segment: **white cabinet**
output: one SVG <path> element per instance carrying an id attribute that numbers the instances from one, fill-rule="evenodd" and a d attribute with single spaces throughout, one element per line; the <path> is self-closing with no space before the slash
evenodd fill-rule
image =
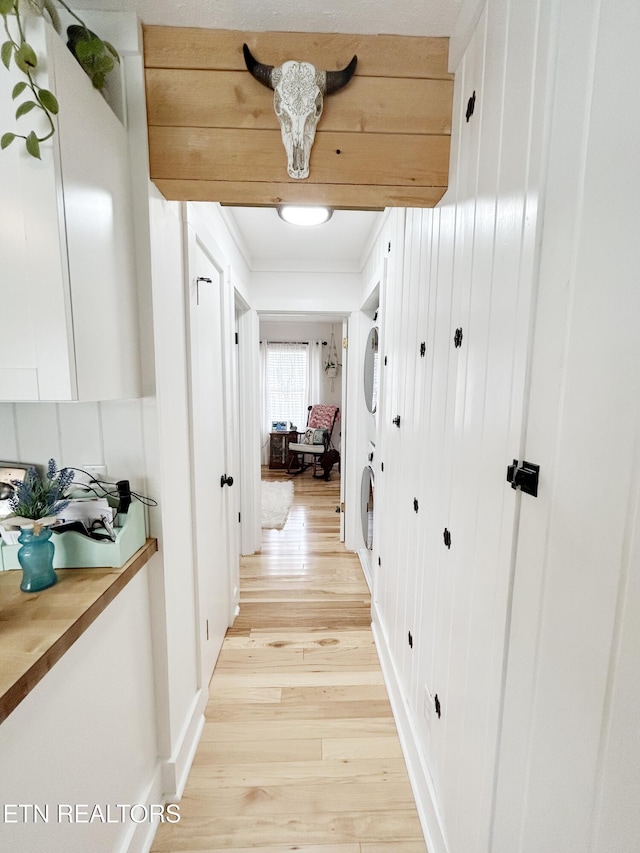
<path id="1" fill-rule="evenodd" d="M 55 136 L 42 145 L 42 161 L 29 157 L 19 139 L 0 155 L 0 401 L 125 399 L 140 396 L 140 363 L 138 347 L 135 256 L 127 131 L 91 83 L 55 31 L 40 18 L 30 22 L 29 40 L 42 60 L 39 82 L 56 93 L 60 106 Z M 11 90 L 21 75 L 0 69 L 0 106 L 1 130 L 27 134 L 34 126 L 35 110 L 15 123 Z"/>

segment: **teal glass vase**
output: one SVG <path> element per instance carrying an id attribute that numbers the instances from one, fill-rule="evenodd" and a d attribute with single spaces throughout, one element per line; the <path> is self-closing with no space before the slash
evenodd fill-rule
<path id="1" fill-rule="evenodd" d="M 52 586 L 57 582 L 57 576 L 53 566 L 53 560 L 55 548 L 51 541 L 52 531 L 47 528 L 41 528 L 39 533 L 35 534 L 33 530 L 22 529 L 18 539 L 21 544 L 18 554 L 18 558 L 23 574 L 20 589 L 25 592 L 37 592 Z"/>

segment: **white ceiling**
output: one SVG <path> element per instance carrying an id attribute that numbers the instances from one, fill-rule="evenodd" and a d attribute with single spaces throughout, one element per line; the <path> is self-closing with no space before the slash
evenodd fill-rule
<path id="1" fill-rule="evenodd" d="M 77 9 L 111 11 L 135 11 L 145 24 L 264 31 L 325 32 L 427 36 L 451 36 L 463 0 L 321 0 L 258 0 L 121 0 L 76 0 L 73 4 Z M 380 215 L 370 212 L 336 211 L 332 220 L 325 226 L 304 230 L 296 229 L 280 220 L 272 208 L 249 209 L 233 208 L 232 216 L 246 246 L 250 265 L 255 269 L 358 269 L 365 247 Z"/>
<path id="2" fill-rule="evenodd" d="M 322 225 L 310 227 L 297 227 L 285 222 L 279 217 L 275 208 L 259 208 L 223 207 L 224 215 L 237 229 L 246 248 L 247 261 L 253 270 L 289 270 L 360 271 L 369 242 L 382 216 L 380 212 L 335 210 L 330 220 Z"/>
<path id="3" fill-rule="evenodd" d="M 270 0 L 164 0 L 76 0 L 70 4 L 75 8 L 114 11 L 136 11 L 144 23 L 151 24 L 262 31 L 329 32 L 368 34 L 390 34 L 424 36 L 450 36 L 461 4 L 461 0 L 360 0 Z"/>

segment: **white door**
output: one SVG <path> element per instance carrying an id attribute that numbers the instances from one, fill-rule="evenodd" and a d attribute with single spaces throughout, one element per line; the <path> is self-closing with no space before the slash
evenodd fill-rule
<path id="1" fill-rule="evenodd" d="M 346 466 L 343 454 L 346 446 L 344 439 L 346 435 L 346 431 L 345 427 L 347 414 L 347 392 L 348 348 L 344 346 L 344 342 L 348 339 L 348 321 L 345 319 L 342 324 L 342 369 L 341 374 L 342 378 L 340 419 L 335 428 L 341 430 L 340 447 L 341 460 L 340 471 L 340 541 L 345 542 L 345 514 L 343 508 L 345 504 L 346 478 Z"/>
<path id="2" fill-rule="evenodd" d="M 223 272 L 190 232 L 190 264 L 189 299 L 193 452 L 194 536 L 197 565 L 200 659 L 202 686 L 208 685 L 229 621 L 231 591 L 229 587 L 227 506 L 229 487 L 220 483 L 226 475 L 224 426 L 225 422 L 223 362 L 222 303 L 224 280 Z"/>

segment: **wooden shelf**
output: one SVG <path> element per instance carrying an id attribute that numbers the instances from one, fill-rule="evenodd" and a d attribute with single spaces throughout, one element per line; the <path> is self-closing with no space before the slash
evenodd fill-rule
<path id="1" fill-rule="evenodd" d="M 119 569 L 94 568 L 57 569 L 58 584 L 38 593 L 24 593 L 19 590 L 20 572 L 13 570 L 0 572 L 0 723 L 6 718 L 149 560 L 157 550 L 157 539 L 147 539 L 146 543 Z"/>

